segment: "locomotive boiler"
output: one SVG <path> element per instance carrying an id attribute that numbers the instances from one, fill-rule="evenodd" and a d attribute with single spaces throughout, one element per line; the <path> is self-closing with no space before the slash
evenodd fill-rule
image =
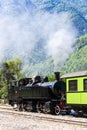
<path id="1" fill-rule="evenodd" d="M 45 112 L 45 113 L 49 112 L 53 113 L 58 114 L 60 113 L 61 105 L 60 105 L 64 99 L 65 91 L 65 84 L 64 82 L 60 80 L 60 74 L 59 72 L 55 72 L 55 74 L 56 80 L 53 82 L 49 82 L 47 77 L 42 81 L 40 76 L 36 76 L 34 79 L 34 81 L 31 81 L 33 80 L 29 78 L 25 79 L 22 79 L 16 82 L 14 86 L 13 84 L 9 90 L 8 96 L 9 104 L 10 104 L 15 107 L 15 106 L 20 110 L 29 110 L 27 111 L 33 110 L 31 111 Z"/>

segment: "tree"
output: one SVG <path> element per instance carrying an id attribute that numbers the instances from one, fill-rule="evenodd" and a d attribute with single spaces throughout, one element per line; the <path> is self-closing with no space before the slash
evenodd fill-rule
<path id="1" fill-rule="evenodd" d="M 21 74 L 22 67 L 21 69 L 22 64 L 20 59 L 14 59 L 16 60 L 11 60 L 3 63 L 1 68 L 0 75 L 0 80 L 1 78 L 0 85 L 0 97 L 2 98 L 6 98 L 7 97 L 7 93 L 10 86 L 10 82 L 11 84 L 12 80 L 16 80 L 21 78 L 22 76 L 22 72 Z"/>

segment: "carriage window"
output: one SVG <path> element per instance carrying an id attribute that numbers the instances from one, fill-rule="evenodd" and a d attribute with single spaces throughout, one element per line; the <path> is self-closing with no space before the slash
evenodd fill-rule
<path id="1" fill-rule="evenodd" d="M 87 79 L 84 79 L 84 91 L 87 91 Z"/>
<path id="2" fill-rule="evenodd" d="M 69 83 L 69 91 L 77 91 L 77 80 L 70 80 Z"/>

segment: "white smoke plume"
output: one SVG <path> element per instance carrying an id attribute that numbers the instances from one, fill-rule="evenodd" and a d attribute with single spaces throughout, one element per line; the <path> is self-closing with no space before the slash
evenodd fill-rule
<path id="1" fill-rule="evenodd" d="M 55 71 L 59 69 L 60 68 L 64 65 L 64 63 L 69 56 L 69 55 L 73 50 L 73 46 L 75 43 L 77 35 L 77 31 L 73 25 L 73 24 L 70 19 L 70 16 L 67 12 L 66 14 L 64 13 L 60 14 L 58 14 L 58 18 L 57 22 L 58 22 L 56 30 L 49 39 L 47 45 L 48 53 L 51 57 L 52 55 L 52 58 L 54 62 L 54 67 Z"/>
<path id="2" fill-rule="evenodd" d="M 72 47 L 75 42 L 76 34 L 76 29 L 74 28 L 72 23 L 70 19 L 70 15 L 67 13 L 62 13 L 58 14 L 54 12 L 55 13 L 50 13 L 43 11 L 38 11 L 32 6 L 27 7 L 26 3 L 25 5 L 25 0 L 5 0 L 0 0 L 0 59 L 7 58 L 5 59 L 10 59 L 16 56 L 20 57 L 24 59 L 25 56 L 30 54 L 35 45 L 42 39 L 43 39 L 43 42 L 40 44 L 44 44 L 44 46 L 47 52 L 47 55 L 51 56 L 54 62 L 55 66 L 59 66 L 63 65 L 64 61 L 68 58 L 68 56 L 72 50 Z"/>

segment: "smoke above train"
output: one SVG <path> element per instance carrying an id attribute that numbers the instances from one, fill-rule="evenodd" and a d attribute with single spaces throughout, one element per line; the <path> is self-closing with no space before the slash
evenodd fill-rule
<path id="1" fill-rule="evenodd" d="M 4 59 L 6 60 L 11 59 L 18 56 L 22 59 L 26 59 L 24 60 L 22 60 L 26 63 L 28 60 L 26 55 L 32 54 L 31 53 L 31 52 L 38 43 L 43 44 L 42 47 L 46 50 L 46 54 L 47 56 L 51 56 L 54 62 L 55 67 L 63 65 L 65 60 L 66 60 L 73 49 L 73 44 L 75 44 L 75 40 L 77 35 L 77 32 L 72 22 L 71 23 L 71 18 L 70 13 L 64 13 L 66 12 L 61 13 L 57 13 L 55 12 L 51 13 L 46 11 L 39 10 L 36 8 L 29 6 L 25 5 L 25 2 L 23 1 L 15 2 L 14 0 L 12 1 L 7 0 L 7 1 L 2 0 L 1 2 L 0 11 L 0 51 L 1 60 Z M 59 58 L 54 58 L 57 57 Z"/>

